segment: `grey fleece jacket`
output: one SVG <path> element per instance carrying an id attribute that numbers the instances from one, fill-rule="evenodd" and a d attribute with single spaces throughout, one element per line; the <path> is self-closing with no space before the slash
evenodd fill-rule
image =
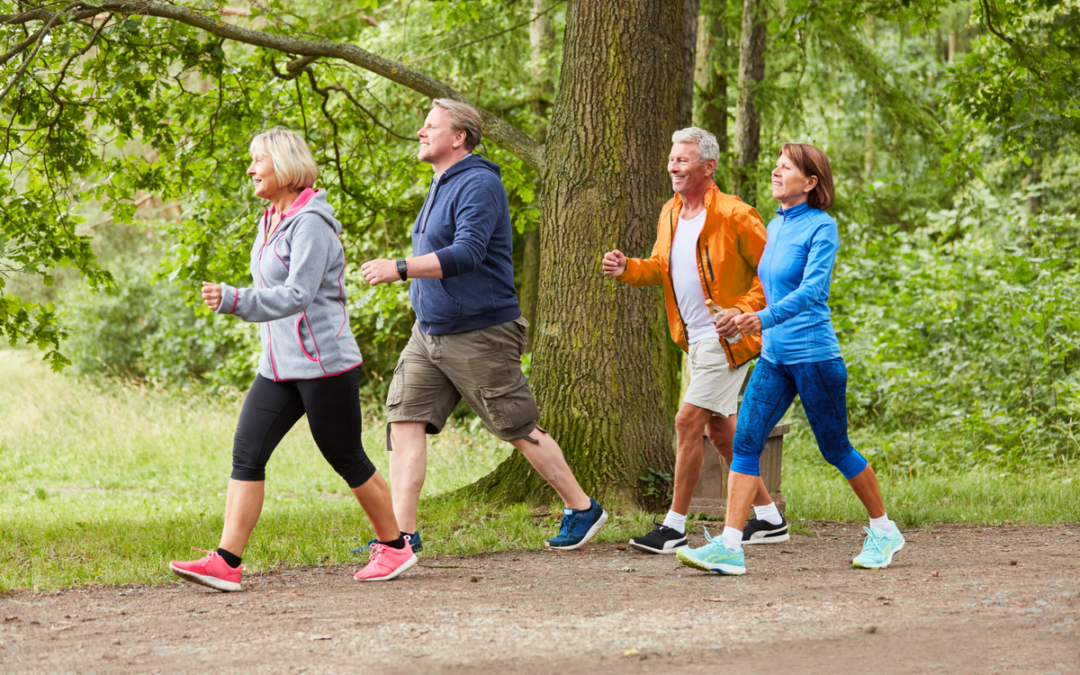
<path id="1" fill-rule="evenodd" d="M 250 268 L 255 288 L 237 288 L 222 284 L 222 303 L 216 312 L 234 315 L 246 321 L 259 323 L 262 350 L 258 373 L 275 381 L 322 378 L 342 373 L 362 364 L 362 357 L 350 327 L 345 305 L 346 296 L 343 281 L 345 258 L 339 235 L 342 226 L 334 217 L 334 208 L 327 203 L 325 191 L 308 189 L 301 193 L 267 241 L 266 236 L 273 210 L 264 212 L 250 258 Z"/>

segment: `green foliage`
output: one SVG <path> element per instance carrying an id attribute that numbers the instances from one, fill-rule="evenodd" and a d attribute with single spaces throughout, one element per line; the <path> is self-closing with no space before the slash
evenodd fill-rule
<path id="1" fill-rule="evenodd" d="M 914 233 L 895 232 L 890 238 L 868 238 L 848 251 L 834 274 L 833 296 L 837 327 L 849 369 L 849 409 L 853 424 L 897 434 L 914 430 L 942 441 L 924 457 L 912 456 L 910 442 L 881 450 L 900 454 L 888 462 L 919 461 L 938 470 L 981 464 L 1020 468 L 1032 461 L 1053 464 L 1080 456 L 1080 270 L 1076 244 L 1080 234 L 1075 216 L 1047 214 L 1029 217 L 1020 198 L 996 200 L 984 189 L 953 209 L 934 214 L 935 227 Z M 939 246 L 933 239 L 943 231 L 951 233 L 949 243 Z"/>
<path id="2" fill-rule="evenodd" d="M 673 477 L 671 473 L 650 467 L 647 475 L 639 477 L 641 484 L 641 494 L 647 508 L 654 510 L 662 509 L 669 503 L 672 496 L 673 482 Z"/>

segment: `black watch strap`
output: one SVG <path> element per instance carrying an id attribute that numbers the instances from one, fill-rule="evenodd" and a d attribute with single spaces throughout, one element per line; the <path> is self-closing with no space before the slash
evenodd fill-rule
<path id="1" fill-rule="evenodd" d="M 407 263 L 405 259 L 398 259 L 396 263 L 397 270 L 402 281 L 408 279 L 408 270 Z"/>

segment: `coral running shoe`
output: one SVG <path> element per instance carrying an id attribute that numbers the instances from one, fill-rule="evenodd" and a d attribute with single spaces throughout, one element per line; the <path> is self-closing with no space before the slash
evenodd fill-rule
<path id="1" fill-rule="evenodd" d="M 183 579 L 225 592 L 241 591 L 241 574 L 244 569 L 243 564 L 236 568 L 230 567 L 216 551 L 208 551 L 192 548 L 208 554 L 204 557 L 195 561 L 172 561 L 169 565 L 170 570 Z"/>
<path id="2" fill-rule="evenodd" d="M 887 567 L 891 562 L 895 553 L 904 547 L 905 540 L 895 522 L 891 521 L 892 532 L 888 533 L 876 527 L 863 527 L 867 534 L 864 540 L 863 551 L 853 561 L 853 567 L 873 569 L 881 569 Z"/>
<path id="3" fill-rule="evenodd" d="M 416 564 L 418 560 L 406 538 L 405 547 L 399 550 L 375 541 L 371 546 L 371 553 L 368 564 L 354 575 L 355 579 L 362 581 L 380 581 L 393 579 L 409 569 Z"/>

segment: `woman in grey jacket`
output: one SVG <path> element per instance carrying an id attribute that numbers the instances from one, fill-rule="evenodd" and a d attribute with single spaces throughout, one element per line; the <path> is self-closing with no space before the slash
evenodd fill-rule
<path id="1" fill-rule="evenodd" d="M 262 350 L 257 376 L 244 402 L 234 439 L 232 472 L 228 487 L 224 527 L 219 547 L 198 561 L 172 561 L 169 568 L 182 578 L 223 591 L 241 591 L 241 556 L 260 515 L 263 501 L 266 463 L 282 438 L 306 413 L 312 434 L 324 457 L 345 480 L 373 524 L 377 536 L 368 565 L 354 575 L 359 580 L 389 580 L 413 566 L 418 560 L 397 526 L 387 485 L 364 452 L 361 437 L 362 417 L 359 402 L 362 357 L 349 326 L 343 281 L 345 258 L 339 238 L 341 228 L 323 190 L 313 189 L 318 167 L 301 136 L 288 130 L 278 127 L 254 137 L 249 150 L 253 161 L 246 172 L 252 179 L 255 195 L 272 203 L 260 221 L 250 260 L 254 288 L 238 288 L 204 281 L 202 295 L 209 309 L 259 324 Z"/>

